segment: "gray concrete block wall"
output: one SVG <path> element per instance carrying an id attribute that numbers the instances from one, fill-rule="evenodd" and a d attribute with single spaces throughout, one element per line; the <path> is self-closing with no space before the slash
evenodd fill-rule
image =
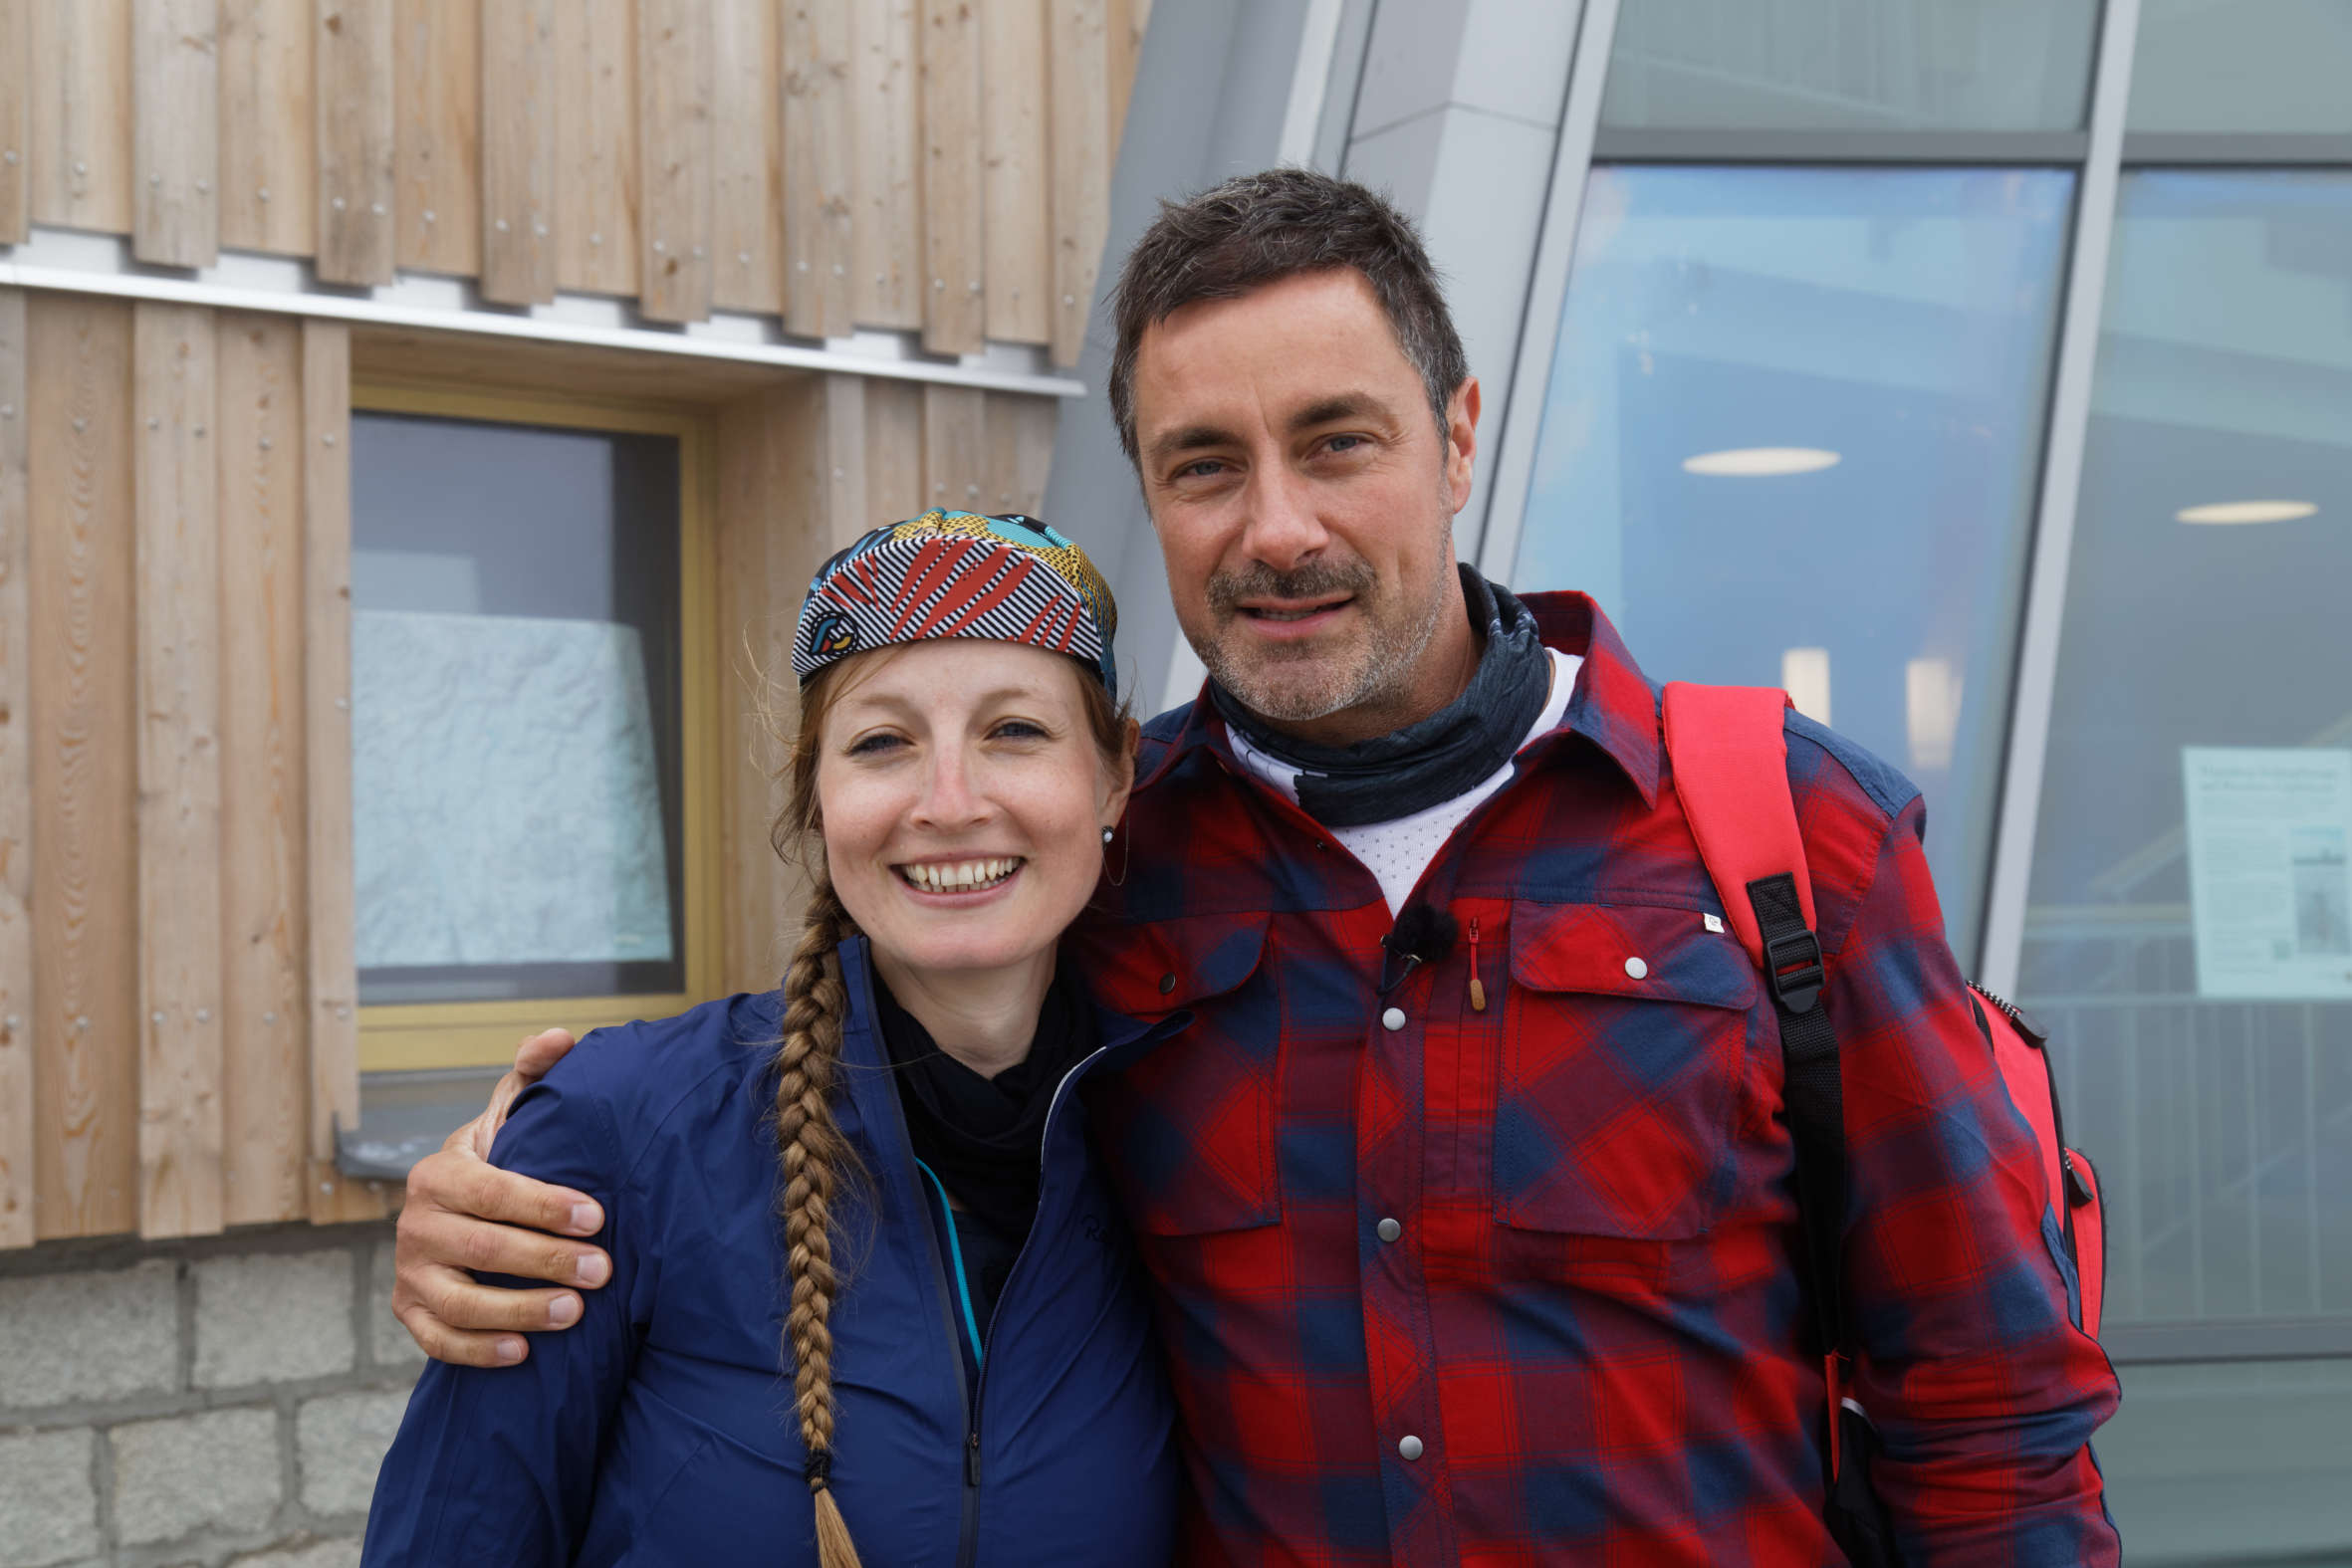
<path id="1" fill-rule="evenodd" d="M 297 1224 L 184 1242 L 71 1241 L 0 1253 L 0 1568 L 353 1568 L 376 1470 L 423 1360 L 389 1313 L 391 1229 L 387 1224 L 320 1229 Z"/>

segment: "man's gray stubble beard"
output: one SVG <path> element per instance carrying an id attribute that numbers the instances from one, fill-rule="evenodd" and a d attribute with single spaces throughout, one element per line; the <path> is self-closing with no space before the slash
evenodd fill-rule
<path id="1" fill-rule="evenodd" d="M 1419 621 L 1403 638 L 1387 639 L 1372 625 L 1364 660 L 1353 679 L 1338 689 L 1285 693 L 1252 676 L 1323 662 L 1312 651 L 1260 664 L 1252 674 L 1238 669 L 1215 642 L 1193 645 L 1212 677 L 1248 709 L 1275 723 L 1306 723 L 1383 699 L 1396 700 L 1411 688 L 1416 667 L 1433 641 L 1448 602 L 1442 582 Z M 1335 591 L 1352 591 L 1360 604 L 1377 579 L 1359 560 L 1351 570 L 1314 565 L 1292 573 L 1254 572 L 1245 577 L 1214 576 L 1206 587 L 1210 608 L 1222 623 L 1239 615 L 1239 599 L 1254 595 L 1285 598 L 1308 598 Z"/>

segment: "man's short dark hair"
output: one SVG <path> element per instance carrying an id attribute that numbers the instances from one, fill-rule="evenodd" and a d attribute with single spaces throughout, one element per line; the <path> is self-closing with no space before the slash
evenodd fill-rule
<path id="1" fill-rule="evenodd" d="M 1148 328 L 1197 301 L 1234 298 L 1290 276 L 1351 267 L 1367 280 L 1388 319 L 1401 351 L 1421 376 L 1440 431 L 1445 430 L 1449 400 L 1470 371 L 1436 274 L 1413 223 L 1391 204 L 1364 186 L 1302 168 L 1285 167 L 1234 177 L 1181 203 L 1162 201 L 1160 215 L 1128 254 L 1112 303 L 1118 336 L 1110 376 L 1110 398 L 1120 441 L 1131 462 L 1139 461 L 1132 384 L 1140 339 Z"/>

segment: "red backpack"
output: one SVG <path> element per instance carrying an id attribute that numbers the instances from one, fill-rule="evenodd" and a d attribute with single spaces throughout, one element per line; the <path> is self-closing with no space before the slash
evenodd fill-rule
<path id="1" fill-rule="evenodd" d="M 1842 1092 L 1834 1027 L 1819 1001 L 1825 979 L 1804 852 L 1787 778 L 1783 721 L 1788 699 L 1780 690 L 1669 683 L 1664 689 L 1664 733 L 1677 793 L 1733 932 L 1762 971 L 1774 1001 L 1784 1055 L 1784 1106 L 1793 1141 L 1813 1302 L 1828 1374 L 1829 1523 L 1849 1558 L 1859 1566 L 1896 1562 L 1881 1510 L 1870 1488 L 1867 1457 L 1876 1440 L 1864 1409 L 1847 1395 L 1839 1255 L 1845 1200 Z M 2018 1008 L 1972 985 L 1971 1006 L 2011 1099 L 2036 1137 L 2052 1206 L 2078 1274 L 2083 1330 L 2098 1333 L 2105 1267 L 2103 1205 L 2096 1173 L 2081 1154 L 2065 1145 L 2044 1033 Z"/>

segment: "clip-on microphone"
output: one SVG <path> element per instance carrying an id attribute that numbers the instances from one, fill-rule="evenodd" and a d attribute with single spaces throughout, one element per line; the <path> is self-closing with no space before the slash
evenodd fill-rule
<path id="1" fill-rule="evenodd" d="M 1441 907 L 1415 902 L 1400 911 L 1390 932 L 1381 939 L 1383 954 L 1379 995 L 1384 997 L 1404 983 L 1417 965 L 1438 963 L 1452 950 L 1460 930 L 1454 917 Z"/>

